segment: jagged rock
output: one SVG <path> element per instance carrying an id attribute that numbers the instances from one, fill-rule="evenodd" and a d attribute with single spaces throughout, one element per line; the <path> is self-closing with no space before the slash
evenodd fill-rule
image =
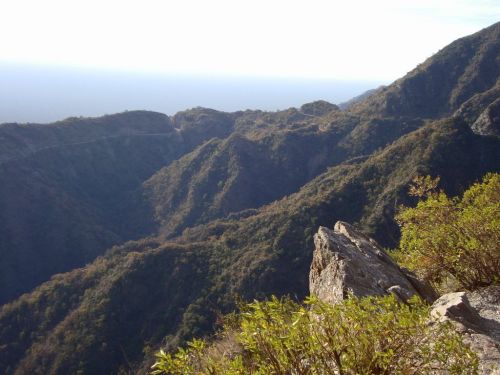
<path id="1" fill-rule="evenodd" d="M 463 335 L 463 339 L 479 357 L 480 361 L 480 373 L 486 375 L 496 375 L 500 374 L 500 285 L 492 286 L 473 292 L 467 292 L 448 293 L 436 300 L 431 309 L 431 316 L 438 321 L 451 321 L 459 332 Z"/>
<path id="2" fill-rule="evenodd" d="M 474 132 L 481 135 L 491 135 L 500 136 L 500 98 L 499 98 L 491 104 L 483 111 L 472 125 L 471 127 Z"/>
<path id="3" fill-rule="evenodd" d="M 393 293 L 402 300 L 406 300 L 414 295 L 418 295 L 430 302 L 435 301 L 436 295 L 432 288 L 419 280 L 408 271 L 401 269 L 384 251 L 374 240 L 364 235 L 345 222 L 338 221 L 333 230 L 321 226 L 314 238 L 315 248 L 310 273 L 310 293 L 327 302 L 337 303 L 346 298 L 350 292 L 358 297 Z"/>
<path id="4" fill-rule="evenodd" d="M 482 131 L 487 129 L 483 129 L 484 125 L 488 128 L 490 121 L 495 123 L 495 106 L 500 103 L 494 104 L 500 97 L 500 80 L 498 80 L 495 86 L 488 90 L 476 94 L 461 105 L 459 109 L 455 112 L 453 116 L 463 119 L 471 128 L 476 133 L 483 135 L 486 135 Z M 497 119 L 496 128 L 500 127 Z M 489 114 L 494 115 L 489 119 Z M 484 116 L 481 120 L 478 117 Z M 486 120 L 486 124 L 482 121 Z"/>

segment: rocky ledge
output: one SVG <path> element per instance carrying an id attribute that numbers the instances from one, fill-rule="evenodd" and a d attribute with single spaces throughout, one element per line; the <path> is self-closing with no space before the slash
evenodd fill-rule
<path id="1" fill-rule="evenodd" d="M 500 285 L 494 285 L 472 292 L 459 292 L 446 294 L 439 298 L 432 306 L 431 315 L 436 321 L 449 321 L 453 323 L 457 330 L 463 335 L 463 339 L 479 357 L 480 363 L 480 373 L 486 375 L 500 375 Z"/>
<path id="2" fill-rule="evenodd" d="M 472 292 L 447 293 L 436 300 L 437 295 L 429 285 L 416 278 L 414 274 L 398 266 L 374 240 L 366 236 L 347 223 L 338 221 L 332 230 L 321 226 L 314 238 L 315 246 L 310 272 L 310 293 L 329 303 L 338 303 L 351 294 L 358 297 L 384 295 L 392 293 L 404 301 L 416 294 L 430 303 L 434 302 L 431 309 L 432 321 L 450 321 L 463 336 L 464 340 L 478 356 L 480 360 L 480 373 L 484 375 L 500 375 L 500 285 L 495 285 Z"/>
<path id="3" fill-rule="evenodd" d="M 410 272 L 398 266 L 374 240 L 364 235 L 349 224 L 339 221 L 335 225 L 333 230 L 321 226 L 314 238 L 315 246 L 310 273 L 310 293 L 329 303 L 337 303 L 344 299 L 350 294 L 360 297 L 374 295 L 384 295 L 392 293 L 405 302 L 415 294 L 431 303 L 438 297 L 430 286 L 419 280 Z"/>

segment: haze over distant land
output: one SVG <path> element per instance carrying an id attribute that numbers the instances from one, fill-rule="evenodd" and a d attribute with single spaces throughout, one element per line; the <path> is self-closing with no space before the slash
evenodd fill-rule
<path id="1" fill-rule="evenodd" d="M 4 1 L 1 8 L 0 34 L 5 35 L 0 52 L 0 122 L 49 122 L 72 116 L 94 116 L 136 109 L 153 110 L 169 114 L 199 105 L 225 111 L 251 109 L 275 110 L 298 106 L 317 99 L 340 103 L 382 84 L 389 84 L 454 40 L 477 31 L 497 21 L 500 5 L 495 0 L 387 0 L 376 2 L 365 0 L 254 1 L 242 2 L 219 0 L 146 1 L 147 5 L 131 0 L 88 0 L 82 3 L 59 0 Z"/>
<path id="2" fill-rule="evenodd" d="M 304 103 L 319 99 L 323 99 L 335 103 L 343 102 L 369 89 L 379 86 L 383 82 L 365 81 L 351 81 L 291 78 L 270 78 L 260 77 L 157 74 L 77 68 L 61 68 L 46 66 L 10 64 L 0 64 L 0 123 L 9 122 L 50 122 L 73 116 L 96 116 L 129 110 L 142 109 L 157 111 L 171 115 L 181 110 L 198 106 L 208 107 L 225 111 L 233 111 L 251 109 L 274 110 L 300 106 Z"/>

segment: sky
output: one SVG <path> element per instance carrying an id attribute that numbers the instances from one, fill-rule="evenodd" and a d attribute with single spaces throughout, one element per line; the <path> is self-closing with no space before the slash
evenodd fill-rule
<path id="1" fill-rule="evenodd" d="M 0 5 L 0 63 L 72 67 L 103 70 L 212 76 L 281 77 L 377 81 L 389 82 L 399 77 L 452 41 L 500 20 L 500 0 L 420 0 L 416 1 L 394 0 L 354 0 L 346 1 L 324 0 L 134 0 L 1 0 Z"/>
<path id="2" fill-rule="evenodd" d="M 175 0 L 0 0 L 0 122 L 50 122 L 73 116 L 94 116 L 138 109 L 158 111 L 170 115 L 188 108 L 200 106 L 226 111 L 250 109 L 277 110 L 295 107 L 319 99 L 339 104 L 369 89 L 389 84 L 456 39 L 473 33 L 500 20 L 500 0 Z"/>

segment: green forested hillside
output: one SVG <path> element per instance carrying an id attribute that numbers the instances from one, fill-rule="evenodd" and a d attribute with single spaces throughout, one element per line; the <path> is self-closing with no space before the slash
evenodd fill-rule
<path id="1" fill-rule="evenodd" d="M 293 127 L 286 126 L 282 129 L 273 127 L 247 132 L 236 132 L 225 139 L 213 139 L 159 171 L 144 183 L 145 191 L 155 212 L 155 217 L 161 224 L 161 234 L 170 236 L 178 235 L 186 228 L 244 210 L 259 207 L 297 191 L 301 186 L 331 166 L 337 165 L 348 159 L 367 155 L 422 125 L 421 121 L 402 121 L 391 119 L 378 120 L 374 119 L 365 120 L 355 116 L 334 112 L 328 116 L 313 119 Z"/>
<path id="2" fill-rule="evenodd" d="M 287 294 L 302 299 L 307 293 L 307 279 L 313 246 L 312 236 L 320 225 L 329 226 L 339 219 L 354 224 L 386 246 L 394 246 L 400 238 L 394 215 L 398 205 L 415 203 L 407 194 L 408 184 L 416 174 L 439 176 L 445 191 L 455 196 L 488 172 L 500 170 L 500 140 L 491 129 L 498 129 L 496 85 L 500 71 L 497 61 L 499 24 L 453 43 L 403 78 L 342 112 L 333 104 L 320 101 L 278 112 L 246 111 L 226 113 L 198 107 L 172 116 L 140 111 L 89 119 L 71 119 L 48 125 L 0 124 L 0 302 L 9 302 L 0 307 L 0 374 L 87 374 L 144 373 L 151 364 L 152 354 L 161 346 L 173 348 L 188 339 L 212 331 L 218 313 L 233 309 L 236 294 L 245 299 Z"/>
<path id="3" fill-rule="evenodd" d="M 162 166 L 181 155 L 185 149 L 182 139 L 165 115 L 146 112 L 130 112 L 97 119 L 69 119 L 63 122 L 47 125 L 0 125 L 1 153 L 5 158 L 0 164 L 0 253 L 0 302 L 5 302 L 34 287 L 54 274 L 79 267 L 92 260 L 112 245 L 133 238 L 139 238 L 152 232 L 154 226 L 139 190 L 141 183 Z"/>
<path id="4" fill-rule="evenodd" d="M 20 373 L 76 373 L 79 369 L 85 373 L 107 373 L 139 363 L 149 348 L 155 348 L 162 342 L 174 346 L 186 339 L 211 329 L 217 310 L 226 311 L 231 308 L 235 292 L 245 298 L 288 293 L 302 297 L 307 293 L 307 278 L 312 248 L 312 235 L 319 225 L 328 225 L 338 219 L 358 223 L 366 231 L 390 244 L 387 233 L 397 236 L 392 217 L 396 202 L 404 202 L 408 183 L 417 172 L 442 176 L 444 185 L 451 192 L 459 190 L 496 166 L 500 150 L 498 140 L 474 135 L 467 126 L 459 121 L 448 120 L 430 124 L 404 137 L 364 161 L 350 162 L 331 168 L 306 185 L 297 193 L 262 208 L 244 218 L 232 218 L 189 229 L 175 243 L 158 240 L 139 241 L 114 249 L 85 269 L 58 276 L 34 292 L 3 308 L 0 314 L 2 358 L 9 358 L 9 363 L 18 363 Z M 453 167 L 459 165 L 474 173 L 464 173 Z M 27 330 L 37 334 L 26 337 L 18 333 Z"/>

